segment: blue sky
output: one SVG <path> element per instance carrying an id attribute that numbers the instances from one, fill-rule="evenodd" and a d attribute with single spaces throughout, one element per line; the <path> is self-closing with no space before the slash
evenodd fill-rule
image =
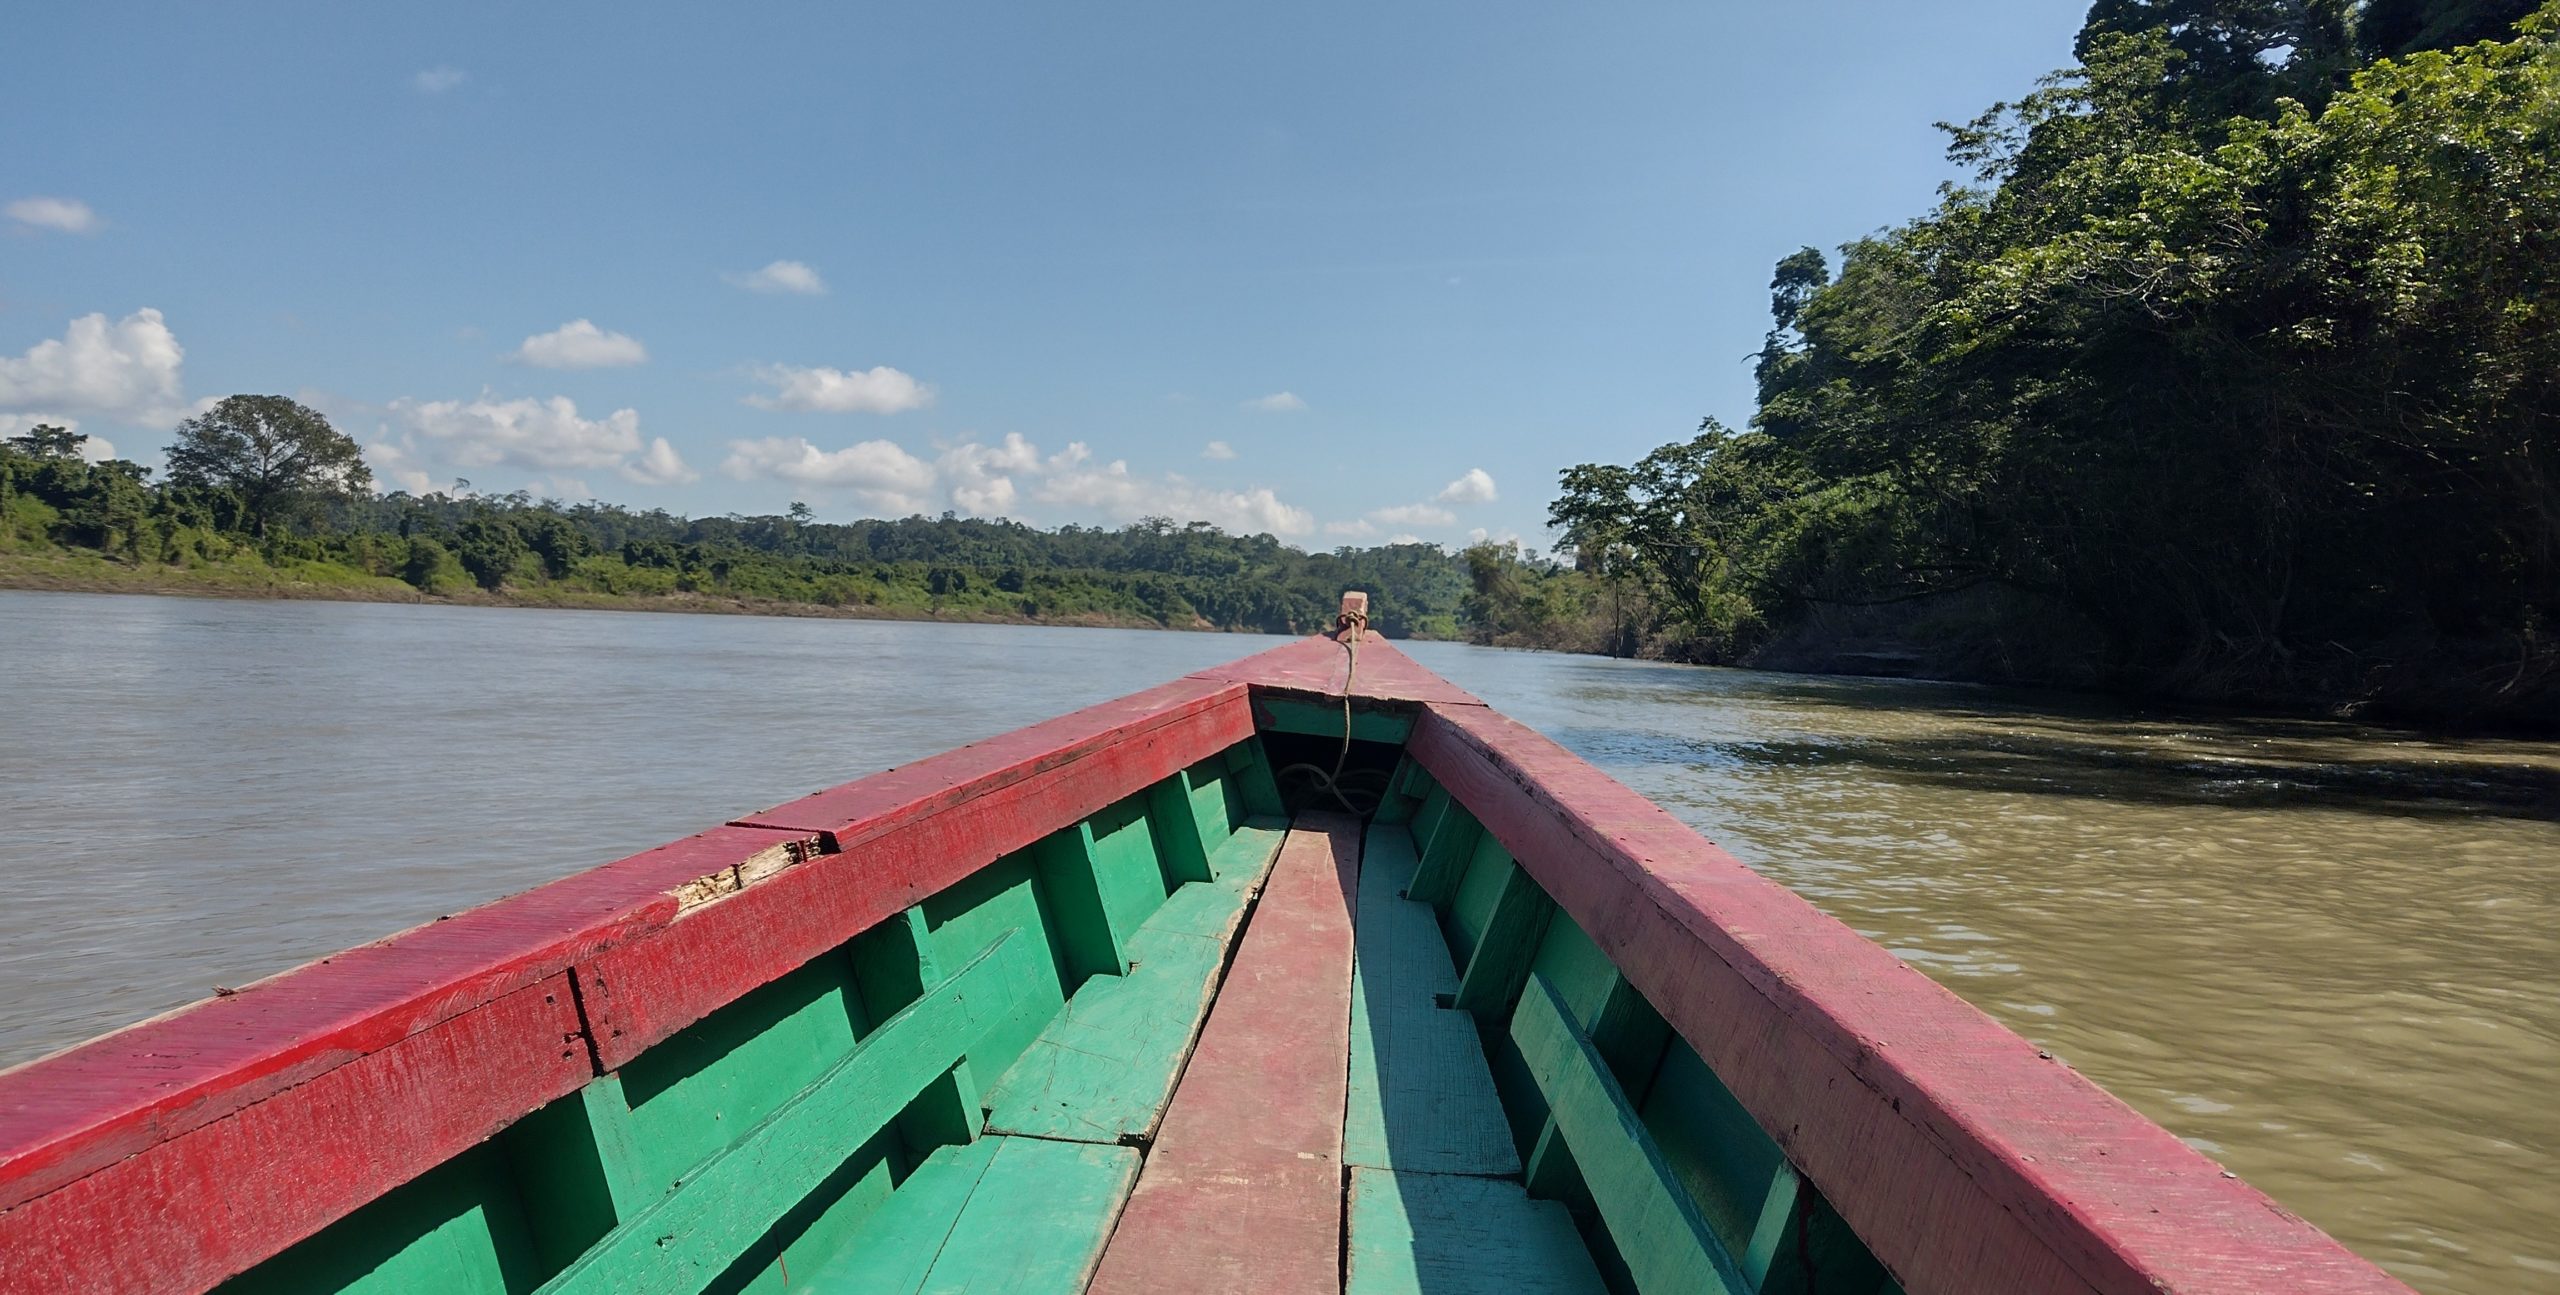
<path id="1" fill-rule="evenodd" d="M 826 519 L 946 510 L 1097 525 L 1165 512 L 1323 547 L 1409 536 L 1458 545 L 1478 531 L 1541 545 L 1555 473 L 1575 462 L 1630 459 L 1714 416 L 1746 420 L 1772 262 L 1804 243 L 1828 248 L 1922 211 L 1948 172 L 1932 121 L 1967 118 L 2066 62 L 2080 3 L 1978 0 L 1946 4 L 765 6 L 667 10 L 641 6 L 35 6 L 11 18 L 9 110 L 0 116 L 0 427 L 66 420 L 148 464 L 186 411 L 232 391 L 298 394 L 364 443 L 384 487 L 514 489 L 703 513 L 775 511 L 805 499 Z"/>

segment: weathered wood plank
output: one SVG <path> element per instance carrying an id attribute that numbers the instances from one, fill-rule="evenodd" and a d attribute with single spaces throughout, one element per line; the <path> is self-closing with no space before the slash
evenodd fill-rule
<path id="1" fill-rule="evenodd" d="M 1339 1291 L 1342 1212 L 1341 1147 L 1359 825 L 1346 817 L 1310 813 L 1291 831 L 1091 1288 L 1100 1295 L 1245 1289 L 1289 1295 Z"/>
<path id="2" fill-rule="evenodd" d="M 1763 1286 L 1781 1245 L 1788 1237 L 1795 1222 L 1802 1179 L 1792 1167 L 1781 1162 L 1773 1173 L 1760 1211 L 1747 1245 L 1738 1262 L 1743 1277 L 1756 1290 Z"/>
<path id="3" fill-rule="evenodd" d="M 812 834 L 723 826 L 313 962 L 0 1075 L 0 1210 L 6 1210 L 313 1079 L 563 971 L 594 949 L 665 924 L 679 909 L 672 891 L 706 875 L 757 867 L 817 845 Z M 468 1092 L 530 1109 L 548 1096 L 492 1093 L 489 1075 L 471 1063 L 422 1087 L 422 1094 Z M 387 1143 L 376 1152 L 400 1160 L 398 1177 L 414 1176 L 442 1157 L 406 1159 Z M 334 1179 L 316 1168 L 291 1176 L 319 1185 Z"/>
<path id="4" fill-rule="evenodd" d="M 2245 1290 L 2274 1270 L 2300 1295 L 2407 1291 L 2404 1286 L 1927 978 L 1544 737 L 1481 706 L 1429 707 L 1407 750 L 1485 822 L 1741 1100 L 1756 1120 L 1911 1292 L 2140 1292 Z"/>
<path id="5" fill-rule="evenodd" d="M 593 1076 L 565 973 L 520 990 L 313 1078 L 286 1098 L 263 1101 L 145 1150 L 0 1214 L 0 1246 L 10 1295 L 44 1292 L 201 1291 L 284 1250 L 416 1175 L 418 1163 L 440 1164 L 549 1101 L 573 1092 Z M 491 1073 L 506 1075 L 505 1085 L 481 1082 Z"/>
<path id="6" fill-rule="evenodd" d="M 1241 790 L 1229 770 L 1227 753 L 1223 753 L 1185 768 L 1176 775 L 1185 791 L 1202 848 L 1212 856 L 1246 815 Z"/>
<path id="7" fill-rule="evenodd" d="M 1347 1164 L 1402 1171 L 1510 1176 L 1520 1171 L 1519 1156 L 1494 1089 L 1472 1016 L 1439 1005 L 1460 983 L 1429 907 L 1401 897 L 1416 865 L 1409 835 L 1397 825 L 1373 825 L 1367 833 L 1359 884 L 1344 1157 Z"/>
<path id="8" fill-rule="evenodd" d="M 1144 692 L 794 802 L 750 819 L 757 825 L 811 824 L 842 849 L 780 872 L 639 938 L 605 949 L 580 968 L 602 1066 L 609 1070 L 729 1000 L 825 952 L 847 938 L 1056 831 L 1250 737 L 1250 710 L 1241 691 L 1194 682 Z"/>
<path id="9" fill-rule="evenodd" d="M 1224 952 L 1221 943 L 1179 933 L 1142 931 L 1132 942 L 1136 962 L 1128 976 L 1099 976 L 1087 981 L 1052 1022 L 986 1095 L 988 1127 L 998 1133 L 1102 1143 L 1152 1136 L 1195 1029 L 1213 997 Z"/>
<path id="10" fill-rule="evenodd" d="M 1264 695 L 1253 700 L 1258 730 L 1340 739 L 1344 731 L 1345 713 L 1340 701 L 1320 702 L 1276 695 Z M 1409 737 L 1415 718 L 1410 714 L 1375 710 L 1354 703 L 1349 716 L 1352 740 L 1400 745 Z"/>
<path id="11" fill-rule="evenodd" d="M 1566 1006 L 1543 978 L 1532 978 L 1513 1019 L 1511 1033 L 1530 1072 L 1546 1098 L 1558 1132 L 1571 1149 L 1583 1179 L 1640 1293 L 1698 1292 L 1746 1295 L 1751 1290 L 1706 1224 L 1596 1050 L 1566 1016 Z"/>
<path id="12" fill-rule="evenodd" d="M 874 1295 L 918 1295 L 922 1292 L 969 1292 L 973 1295 L 1069 1295 L 1082 1290 L 1138 1171 L 1139 1155 L 1131 1148 L 992 1136 L 967 1146 L 944 1148 L 926 1161 L 829 1263 L 805 1276 L 801 1289 Z"/>
<path id="13" fill-rule="evenodd" d="M 1349 661 L 1343 642 L 1320 634 L 1226 664 L 1193 673 L 1192 679 L 1246 682 L 1258 688 L 1316 698 L 1341 695 Z M 1431 702 L 1446 705 L 1482 705 L 1478 699 L 1419 665 L 1372 630 L 1362 634 L 1358 669 L 1351 679 L 1353 696 L 1383 701 Z"/>
<path id="14" fill-rule="evenodd" d="M 1406 892 L 1410 898 L 1439 908 L 1452 900 L 1482 841 L 1482 830 L 1473 816 L 1443 793 L 1443 809 L 1433 820 L 1429 836 L 1417 838 L 1421 843 L 1419 867 Z"/>
<path id="15" fill-rule="evenodd" d="M 1186 783 L 1186 773 L 1178 771 L 1175 775 L 1148 787 L 1145 802 L 1148 825 L 1167 878 L 1175 883 L 1212 880 L 1214 876 L 1208 863 L 1210 844 L 1206 841 Z"/>
<path id="16" fill-rule="evenodd" d="M 935 948 L 923 906 L 919 904 L 853 942 L 853 959 L 866 1020 L 884 1020 L 916 1001 L 946 977 L 942 961 Z M 936 1147 L 976 1139 L 981 1127 L 982 1110 L 978 1082 L 968 1057 L 962 1056 L 899 1117 L 898 1128 L 906 1148 L 919 1160 Z"/>
<path id="17" fill-rule="evenodd" d="M 542 1289 L 549 1295 L 695 1291 L 722 1271 L 961 1056 L 974 1038 L 1009 1011 L 1022 971 L 1011 964 L 1038 956 L 1029 941 L 1011 937 L 1000 941 L 865 1037 L 849 1056 L 725 1152 L 693 1170 L 675 1192 L 620 1227 Z"/>
<path id="18" fill-rule="evenodd" d="M 1044 838 L 1032 848 L 1035 863 L 1055 926 L 1054 934 L 1064 955 L 1069 983 L 1089 975 L 1124 975 L 1128 968 L 1127 940 L 1135 931 L 1115 926 L 1112 907 L 1107 901 L 1091 823 L 1079 822 Z"/>
<path id="19" fill-rule="evenodd" d="M 1600 1295 L 1605 1286 L 1568 1213 L 1557 1203 L 1530 1200 L 1516 1183 L 1480 1177 L 1398 1172 L 1352 1168 L 1345 1295 Z"/>
<path id="20" fill-rule="evenodd" d="M 1242 805 L 1248 816 L 1280 817 L 1287 813 L 1266 751 L 1258 740 L 1250 740 L 1228 748 L 1227 755 L 1229 777 L 1233 780 Z"/>
<path id="21" fill-rule="evenodd" d="M 1516 867 L 1507 872 L 1502 888 L 1462 974 L 1453 1007 L 1494 1020 L 1501 1019 L 1520 990 L 1555 907 L 1527 872 Z"/>
<path id="22" fill-rule="evenodd" d="M 1212 873 L 1222 881 L 1241 871 L 1258 878 L 1265 875 L 1287 836 L 1287 820 L 1274 817 L 1254 817 L 1239 825 L 1231 837 L 1209 856 Z"/>
<path id="23" fill-rule="evenodd" d="M 1229 945 L 1286 833 L 1247 827 L 1222 854 L 1223 879 L 1185 884 L 1168 899 L 1130 941 L 1132 970 L 1124 977 L 1099 976 L 1087 981 L 985 1097 L 993 1131 L 1080 1141 L 1110 1142 L 1151 1138 L 1217 988 Z"/>
<path id="24" fill-rule="evenodd" d="M 971 1199 L 1006 1139 L 990 1136 L 971 1143 L 939 1148 L 924 1160 L 844 1243 L 836 1254 L 802 1276 L 805 1290 L 870 1295 L 920 1291 L 951 1239 Z"/>

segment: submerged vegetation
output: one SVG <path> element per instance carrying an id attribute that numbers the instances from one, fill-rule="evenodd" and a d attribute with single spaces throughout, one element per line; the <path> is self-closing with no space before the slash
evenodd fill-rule
<path id="1" fill-rule="evenodd" d="M 1425 543 L 1307 554 L 1266 535 L 1232 536 L 1206 525 L 1150 519 L 1118 530 L 1069 526 L 1047 532 L 1011 521 L 921 517 L 822 524 L 802 504 L 777 516 L 692 518 L 607 505 L 456 493 L 374 495 L 354 443 L 314 412 L 282 398 L 240 396 L 181 427 L 165 483 L 131 461 L 86 462 L 80 435 L 45 426 L 0 444 L 0 581 L 55 587 L 711 610 L 734 609 L 889 617 L 1130 625 L 1294 633 L 1329 625 L 1344 588 L 1376 590 L 1379 628 L 1397 636 L 1455 636 L 1464 579 L 1446 552 Z"/>
<path id="2" fill-rule="evenodd" d="M 2099 0 L 2078 42 L 2079 65 L 1950 132 L 1952 158 L 1971 174 L 1925 216 L 1845 247 L 1837 265 L 1810 247 L 1778 263 L 1756 415 L 1744 430 L 1715 423 L 1632 464 L 1568 469 L 1551 515 L 1579 554 L 1572 570 L 1493 551 L 1475 556 L 1476 619 L 1498 641 L 1644 650 L 1673 658 L 2044 682 L 2193 697 L 2363 705 L 2428 717 L 2552 723 L 2560 713 L 2560 7 L 2483 0 Z"/>

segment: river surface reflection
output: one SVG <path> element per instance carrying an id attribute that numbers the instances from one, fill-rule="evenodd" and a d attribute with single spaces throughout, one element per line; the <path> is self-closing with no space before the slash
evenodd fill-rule
<path id="1" fill-rule="evenodd" d="M 2153 714 L 2062 698 L 1944 685 L 1715 671 L 1418 643 L 1413 655 L 1600 766 L 2037 1042 L 2421 1290 L 2450 1295 L 2560 1288 L 2560 758 L 2547 743 L 2442 739 L 2350 725 Z M 1242 636 L 0 592 L 0 963 L 0 1065 L 14 1063 L 199 996 L 800 794 L 1264 647 Z"/>

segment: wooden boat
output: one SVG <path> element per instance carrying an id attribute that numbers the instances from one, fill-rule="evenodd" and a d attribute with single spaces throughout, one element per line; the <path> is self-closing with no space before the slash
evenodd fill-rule
<path id="1" fill-rule="evenodd" d="M 0 1290 L 37 1291 L 909 1291 L 2368 1292 L 2406 1289 L 2047 1055 L 1568 753 L 1411 662 L 1348 615 L 1337 631 L 801 799 L 301 968 L 0 1075 Z"/>

